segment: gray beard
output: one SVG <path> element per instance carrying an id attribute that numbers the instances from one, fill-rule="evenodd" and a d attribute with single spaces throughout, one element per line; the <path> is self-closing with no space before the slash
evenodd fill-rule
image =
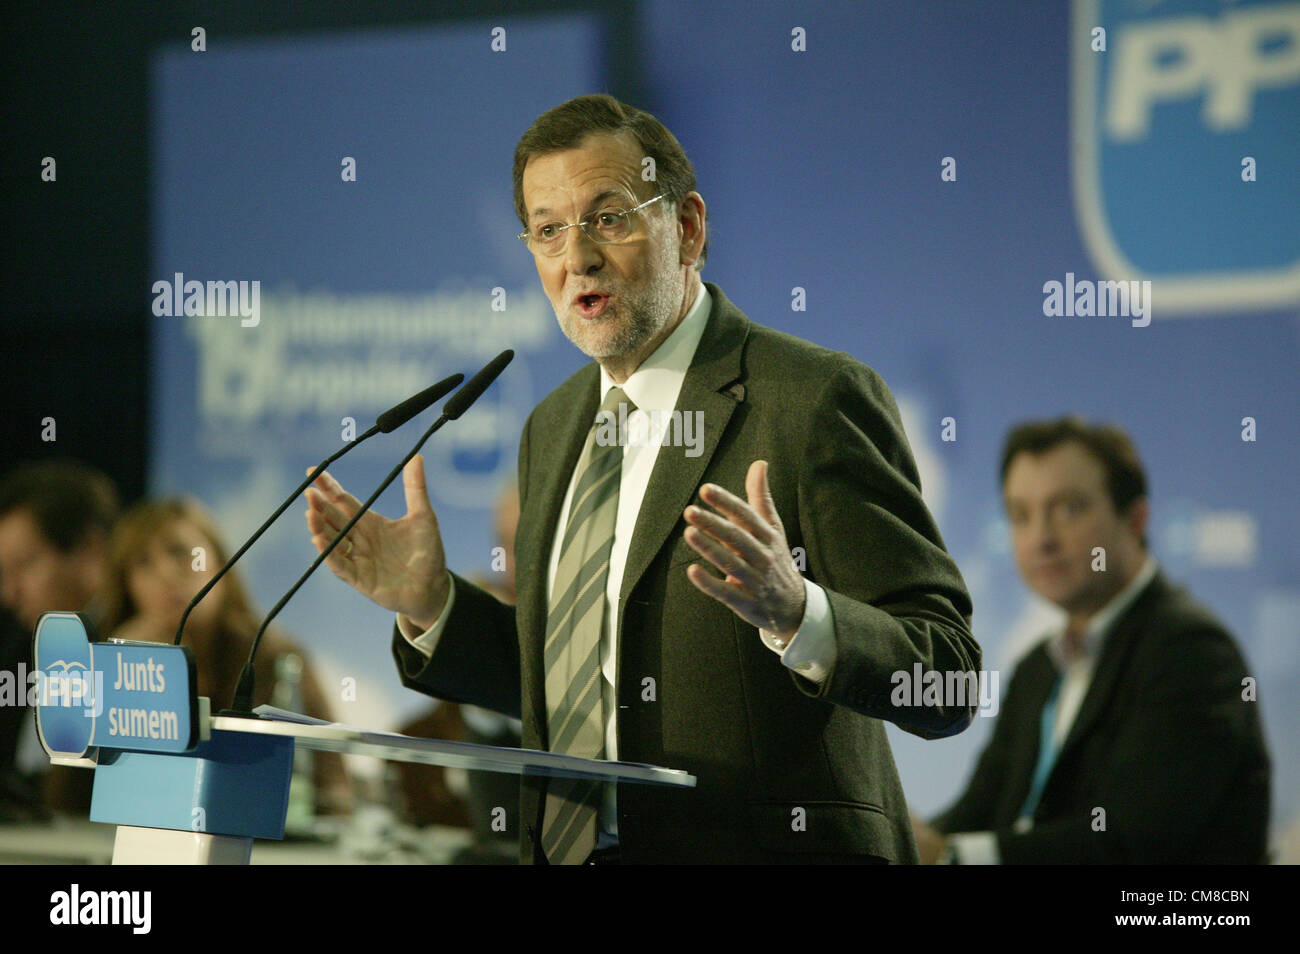
<path id="1" fill-rule="evenodd" d="M 598 347 L 591 343 L 581 318 L 571 321 L 560 318 L 562 331 L 587 356 L 597 360 L 631 355 L 658 334 L 672 320 L 674 289 L 668 287 L 653 296 L 650 301 L 643 300 L 636 303 L 617 334 Z M 624 299 L 620 299 L 620 306 L 626 303 Z"/>

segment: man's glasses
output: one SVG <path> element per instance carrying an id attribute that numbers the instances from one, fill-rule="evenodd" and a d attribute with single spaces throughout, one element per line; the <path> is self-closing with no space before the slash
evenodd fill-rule
<path id="1" fill-rule="evenodd" d="M 576 224 L 588 238 L 597 244 L 615 244 L 626 240 L 633 232 L 632 216 L 658 200 L 665 198 L 665 194 L 661 194 L 633 208 L 603 207 Z M 532 226 L 517 236 L 535 254 L 546 256 L 562 255 L 567 243 L 566 231 L 576 226 L 554 222 L 548 222 Z"/>

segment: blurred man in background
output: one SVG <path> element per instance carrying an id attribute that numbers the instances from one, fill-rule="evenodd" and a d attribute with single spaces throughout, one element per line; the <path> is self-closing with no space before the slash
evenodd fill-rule
<path id="1" fill-rule="evenodd" d="M 108 539 L 119 512 L 119 498 L 113 482 L 99 470 L 72 460 L 62 459 L 22 465 L 0 481 L 0 602 L 12 617 L 0 632 L 0 661 L 8 673 L 31 672 L 31 639 L 41 614 L 52 611 L 83 612 L 95 620 L 99 614 L 97 598 L 105 579 Z M 15 704 L 0 708 L 0 814 L 19 820 L 43 815 L 34 783 L 16 764 L 21 750 L 29 750 L 35 742 L 32 714 L 25 707 L 27 685 L 15 685 Z M 74 810 L 88 800 L 91 772 L 65 768 L 47 772 L 52 807 Z M 70 793 L 71 803 L 55 793 Z"/>
<path id="2" fill-rule="evenodd" d="M 67 459 L 27 465 L 16 470 L 0 484 L 0 599 L 32 633 L 41 614 L 48 611 L 87 611 L 94 616 L 93 598 L 102 585 L 108 538 L 119 509 L 118 495 L 110 478 L 93 468 Z"/>
<path id="3" fill-rule="evenodd" d="M 1016 668 L 993 733 L 961 798 L 928 826 L 915 821 L 921 861 L 959 863 L 1257 863 L 1266 859 L 1270 768 L 1249 672 L 1231 635 L 1210 612 L 1165 580 L 1147 546 L 1148 499 L 1145 472 L 1132 442 L 1119 428 L 1063 419 L 1022 424 L 1010 433 L 1001 459 L 1001 480 L 1017 567 L 1029 587 L 1066 613 L 1064 627 L 1035 646 Z"/>

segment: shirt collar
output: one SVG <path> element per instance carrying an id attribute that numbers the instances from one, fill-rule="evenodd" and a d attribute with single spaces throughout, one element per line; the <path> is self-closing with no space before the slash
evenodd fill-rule
<path id="1" fill-rule="evenodd" d="M 1083 652 L 1089 658 L 1095 658 L 1114 623 L 1153 579 L 1158 569 L 1157 561 L 1148 553 L 1141 568 L 1132 580 L 1116 596 L 1092 617 L 1086 628 L 1083 640 Z M 1059 669 L 1065 670 L 1069 664 L 1065 652 L 1065 634 L 1063 629 L 1049 640 L 1047 650 Z"/>
<path id="2" fill-rule="evenodd" d="M 703 334 L 711 308 L 711 296 L 701 281 L 695 302 L 672 333 L 660 345 L 627 379 L 621 387 L 627 396 L 637 408 L 648 411 L 655 410 L 670 411 L 675 408 L 682 384 Z M 608 392 L 615 384 L 602 365 L 600 373 L 600 398 L 602 403 Z"/>

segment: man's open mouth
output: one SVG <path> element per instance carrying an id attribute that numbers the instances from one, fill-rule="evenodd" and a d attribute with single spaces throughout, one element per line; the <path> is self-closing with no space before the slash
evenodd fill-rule
<path id="1" fill-rule="evenodd" d="M 605 312 L 611 299 L 608 295 L 600 293 L 591 293 L 577 296 L 574 301 L 578 311 L 585 318 L 596 318 Z"/>

